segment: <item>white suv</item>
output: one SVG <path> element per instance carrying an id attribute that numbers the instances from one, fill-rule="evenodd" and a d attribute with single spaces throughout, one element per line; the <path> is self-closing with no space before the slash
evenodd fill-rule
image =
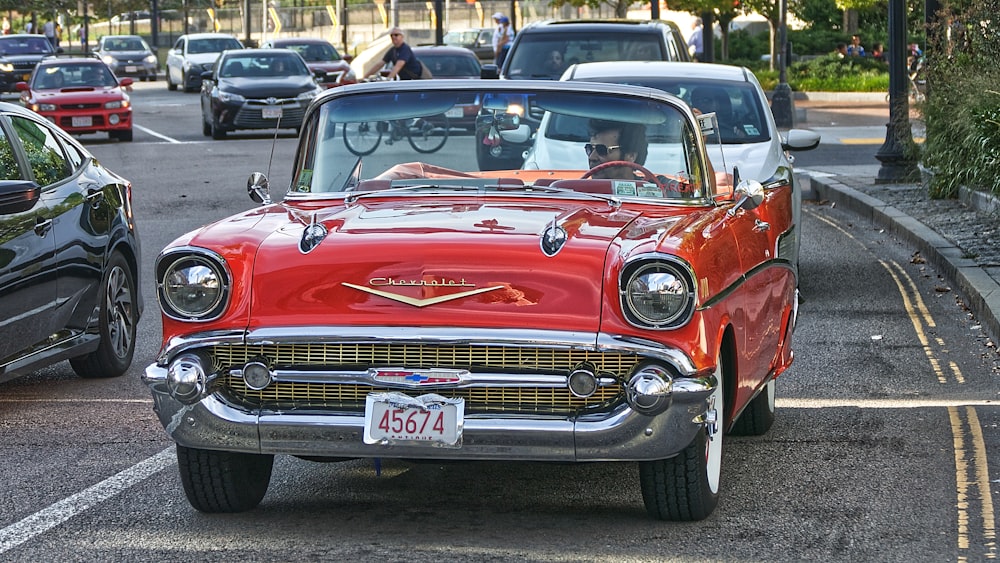
<path id="1" fill-rule="evenodd" d="M 186 92 L 200 90 L 202 80 L 201 75 L 203 71 L 211 70 L 221 51 L 244 48 L 242 44 L 232 35 L 218 33 L 194 33 L 180 36 L 168 52 L 166 60 L 166 81 L 168 89 L 172 91 L 180 87 Z"/>

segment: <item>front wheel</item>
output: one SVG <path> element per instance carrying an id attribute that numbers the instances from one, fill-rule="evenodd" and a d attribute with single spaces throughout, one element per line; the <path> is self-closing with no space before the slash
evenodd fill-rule
<path id="1" fill-rule="evenodd" d="M 418 153 L 432 153 L 441 149 L 448 139 L 449 131 L 449 122 L 447 117 L 443 114 L 429 117 L 412 119 L 405 124 L 407 137 L 410 144 Z"/>
<path id="2" fill-rule="evenodd" d="M 70 359 L 71 368 L 81 377 L 90 378 L 117 377 L 125 373 L 131 363 L 134 353 L 138 313 L 134 298 L 135 294 L 135 284 L 132 271 L 124 257 L 116 252 L 110 258 L 105 271 L 100 291 L 99 328 L 100 341 L 97 350 L 86 355 Z"/>
<path id="3" fill-rule="evenodd" d="M 708 400 L 705 427 L 700 430 L 690 444 L 676 456 L 669 459 L 639 462 L 640 482 L 645 507 L 650 516 L 661 520 L 678 521 L 697 521 L 708 517 L 718 505 L 723 449 L 723 376 L 722 361 L 720 357 L 716 371 L 716 388 Z"/>
<path id="4" fill-rule="evenodd" d="M 178 466 L 185 493 L 191 505 L 199 511 L 209 513 L 229 513 L 242 512 L 256 507 L 266 494 L 273 468 L 273 455 L 255 454 L 196 449 L 176 445 Z"/>
<path id="5" fill-rule="evenodd" d="M 381 140 L 383 127 L 379 127 L 377 123 L 373 122 L 356 122 L 354 123 L 345 123 L 343 127 L 343 138 L 346 146 L 350 152 L 357 156 L 366 156 L 372 154 L 378 146 Z"/>
<path id="6" fill-rule="evenodd" d="M 730 432 L 732 435 L 743 436 L 759 436 L 765 434 L 773 425 L 775 418 L 775 380 L 771 379 L 751 402 L 747 406 L 735 421 Z"/>

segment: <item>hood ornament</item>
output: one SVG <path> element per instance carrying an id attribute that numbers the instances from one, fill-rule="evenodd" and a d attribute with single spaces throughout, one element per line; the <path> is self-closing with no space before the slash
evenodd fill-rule
<path id="1" fill-rule="evenodd" d="M 317 221 L 316 214 L 313 214 L 310 223 L 304 230 L 299 243 L 299 249 L 301 253 L 306 254 L 313 250 L 324 240 L 328 233 L 326 227 Z"/>
<path id="2" fill-rule="evenodd" d="M 568 237 L 566 230 L 557 224 L 556 217 L 553 217 L 552 223 L 546 227 L 541 236 L 540 245 L 542 252 L 547 256 L 552 257 L 558 253 L 567 241 Z"/>

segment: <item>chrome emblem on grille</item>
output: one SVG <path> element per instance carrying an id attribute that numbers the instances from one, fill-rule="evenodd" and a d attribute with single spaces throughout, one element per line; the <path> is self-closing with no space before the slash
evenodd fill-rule
<path id="1" fill-rule="evenodd" d="M 423 387 L 441 385 L 453 385 L 461 383 L 464 377 L 470 373 L 466 370 L 442 369 L 438 368 L 422 369 L 392 368 L 370 368 L 367 373 L 374 381 L 385 384 L 391 384 L 412 387 Z"/>
<path id="2" fill-rule="evenodd" d="M 504 288 L 505 286 L 501 285 L 426 298 L 419 298 L 411 297 L 373 288 L 342 282 L 344 286 L 399 302 L 417 307 L 423 307 L 471 296 Z M 463 279 L 460 284 L 453 281 L 441 283 L 433 282 L 417 282 L 385 283 L 386 278 L 375 278 L 368 282 L 372 285 L 398 285 L 432 287 L 465 286 L 475 287 L 467 282 Z"/>
<path id="3" fill-rule="evenodd" d="M 267 102 L 266 103 L 270 105 L 274 105 L 277 104 L 278 100 L 276 97 L 268 97 L 265 101 Z"/>

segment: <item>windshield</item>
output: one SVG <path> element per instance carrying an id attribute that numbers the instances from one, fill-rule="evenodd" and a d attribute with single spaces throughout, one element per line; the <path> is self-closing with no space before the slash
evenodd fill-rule
<path id="1" fill-rule="evenodd" d="M 229 54 L 223 62 L 219 75 L 224 78 L 235 77 L 271 77 L 305 75 L 311 74 L 308 69 L 299 57 L 289 52 L 280 54 L 260 55 L 253 50 L 246 50 L 245 53 Z"/>
<path id="2" fill-rule="evenodd" d="M 189 54 L 212 53 L 217 53 L 231 49 L 242 49 L 241 44 L 234 38 L 212 38 L 210 39 L 195 39 L 189 41 L 187 51 Z"/>
<path id="3" fill-rule="evenodd" d="M 53 52 L 51 45 L 47 39 L 40 35 L 36 37 L 0 38 L 0 55 L 48 54 Z"/>
<path id="4" fill-rule="evenodd" d="M 722 144 L 745 144 L 767 142 L 770 138 L 765 111 L 766 101 L 761 99 L 756 90 L 750 83 L 742 81 L 702 80 L 683 77 L 643 76 L 639 77 L 586 78 L 587 81 L 593 81 L 640 85 L 659 89 L 684 99 L 693 108 L 702 113 L 716 113 Z M 709 142 L 719 142 L 710 137 Z"/>
<path id="5" fill-rule="evenodd" d="M 325 62 L 341 60 L 341 56 L 332 45 L 320 43 L 305 43 L 301 44 L 285 44 L 280 47 L 290 49 L 298 53 L 306 62 Z"/>
<path id="6" fill-rule="evenodd" d="M 596 33 L 583 37 L 567 34 L 547 34 L 535 33 L 522 36 L 512 51 L 506 74 L 511 79 L 541 79 L 558 80 L 568 65 L 590 62 L 618 61 L 669 60 L 661 47 L 660 34 L 616 33 Z"/>
<path id="7" fill-rule="evenodd" d="M 510 192 L 529 188 L 558 191 L 564 189 L 605 197 L 627 197 L 702 204 L 715 190 L 707 178 L 697 125 L 680 109 L 684 102 L 667 103 L 640 96 L 609 95 L 585 90 L 564 91 L 503 88 L 494 92 L 481 86 L 462 86 L 470 81 L 449 81 L 447 90 L 424 88 L 404 82 L 389 83 L 381 91 L 330 98 L 310 114 L 291 191 L 300 194 L 382 190 L 396 187 Z M 540 123 L 545 123 L 550 135 L 532 135 Z"/>
<path id="8" fill-rule="evenodd" d="M 65 65 L 47 65 L 39 67 L 38 71 L 34 73 L 31 88 L 37 90 L 90 87 L 113 87 L 118 85 L 117 81 L 108 67 L 102 64 L 67 64 Z"/>
<path id="9" fill-rule="evenodd" d="M 103 42 L 103 48 L 107 51 L 144 51 L 149 49 L 143 40 L 137 37 L 123 37 L 121 38 L 105 38 Z"/>

